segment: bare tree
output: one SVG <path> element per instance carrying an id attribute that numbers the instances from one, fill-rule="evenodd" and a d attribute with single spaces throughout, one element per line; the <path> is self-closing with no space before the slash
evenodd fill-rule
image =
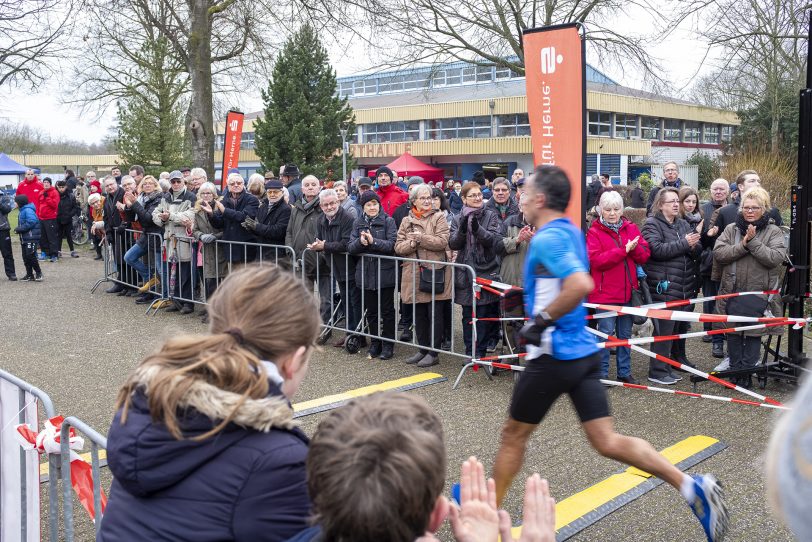
<path id="1" fill-rule="evenodd" d="M 36 84 L 53 71 L 53 61 L 61 56 L 60 37 L 69 32 L 71 18 L 74 6 L 71 0 L 0 0 L 0 85 L 29 83 Z"/>

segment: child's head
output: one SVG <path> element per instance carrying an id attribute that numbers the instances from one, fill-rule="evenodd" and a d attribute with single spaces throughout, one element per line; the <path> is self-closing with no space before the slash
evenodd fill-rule
<path id="1" fill-rule="evenodd" d="M 17 194 L 14 199 L 15 202 L 18 208 L 21 208 L 29 203 L 28 197 L 26 195 L 22 194 Z"/>
<path id="2" fill-rule="evenodd" d="M 307 481 L 317 519 L 326 540 L 411 542 L 429 530 L 435 531 L 446 517 L 449 503 L 441 496 L 446 471 L 445 446 L 441 420 L 421 397 L 401 393 L 379 393 L 358 399 L 335 411 L 320 424 L 312 441 L 307 461 Z"/>

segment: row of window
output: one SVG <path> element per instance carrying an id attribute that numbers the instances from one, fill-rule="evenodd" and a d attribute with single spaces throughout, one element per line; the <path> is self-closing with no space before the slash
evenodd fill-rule
<path id="1" fill-rule="evenodd" d="M 255 132 L 243 132 L 241 136 L 241 142 L 240 146 L 241 150 L 251 150 L 255 149 Z M 215 150 L 223 150 L 224 146 L 225 134 L 215 134 Z"/>
<path id="2" fill-rule="evenodd" d="M 494 115 L 492 124 L 491 117 L 487 116 L 440 119 L 432 119 L 423 121 L 424 134 L 421 138 L 421 121 L 403 121 L 368 124 L 363 125 L 359 131 L 358 140 L 362 143 L 378 143 L 425 140 L 436 140 L 522 136 L 530 135 L 529 119 L 527 114 L 513 114 L 509 115 Z"/>
<path id="3" fill-rule="evenodd" d="M 600 111 L 589 111 L 588 116 L 588 132 L 589 136 L 623 138 L 637 138 L 658 141 L 702 144 L 718 144 L 722 142 L 728 142 L 732 139 L 734 127 L 730 126 L 672 119 L 633 115 Z"/>
<path id="4" fill-rule="evenodd" d="M 352 81 L 342 81 L 338 83 L 338 92 L 341 97 L 379 94 L 428 88 L 439 88 L 484 82 L 503 81 L 522 76 L 507 68 L 490 66 L 468 66 L 466 67 L 446 68 L 433 71 L 429 70 L 406 74 L 374 76 Z"/>

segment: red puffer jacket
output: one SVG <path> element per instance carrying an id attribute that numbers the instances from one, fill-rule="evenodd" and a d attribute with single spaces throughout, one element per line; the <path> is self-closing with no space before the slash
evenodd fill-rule
<path id="1" fill-rule="evenodd" d="M 397 208 L 408 200 L 408 194 L 393 183 L 384 187 L 379 187 L 377 192 L 381 200 L 381 207 L 387 215 L 392 216 L 394 212 Z"/>
<path id="2" fill-rule="evenodd" d="M 36 206 L 37 216 L 40 220 L 55 220 L 57 217 L 60 194 L 56 188 L 49 188 L 51 189 L 44 190 L 39 194 L 38 203 Z"/>
<path id="3" fill-rule="evenodd" d="M 631 298 L 631 289 L 638 287 L 636 265 L 645 263 L 650 258 L 650 249 L 637 226 L 626 218 L 622 218 L 622 224 L 618 233 L 601 224 L 600 220 L 595 220 L 589 230 L 586 237 L 590 271 L 595 287 L 588 297 L 588 301 L 594 303 L 625 303 Z M 635 237 L 639 237 L 637 247 L 627 255 L 625 245 Z"/>

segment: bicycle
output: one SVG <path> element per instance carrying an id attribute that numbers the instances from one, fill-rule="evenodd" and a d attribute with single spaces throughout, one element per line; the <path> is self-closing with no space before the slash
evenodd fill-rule
<path id="1" fill-rule="evenodd" d="M 88 227 L 85 215 L 73 216 L 72 223 L 71 238 L 75 244 L 82 245 L 86 244 L 90 239 Z"/>

